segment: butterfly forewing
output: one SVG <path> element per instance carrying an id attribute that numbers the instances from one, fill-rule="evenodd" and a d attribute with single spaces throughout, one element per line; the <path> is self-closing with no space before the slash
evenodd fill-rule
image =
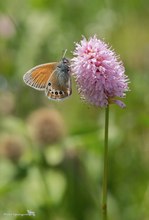
<path id="1" fill-rule="evenodd" d="M 56 68 L 57 64 L 57 62 L 52 62 L 54 63 L 48 63 L 39 65 L 33 68 L 26 73 L 23 77 L 24 82 L 28 85 L 34 88 L 34 89 L 41 90 L 45 90 L 47 83 L 51 75 Z"/>

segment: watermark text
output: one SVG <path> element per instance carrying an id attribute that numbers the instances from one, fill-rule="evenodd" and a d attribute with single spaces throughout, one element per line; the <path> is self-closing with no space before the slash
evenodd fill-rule
<path id="1" fill-rule="evenodd" d="M 7 213 L 3 213 L 3 215 L 8 216 L 35 216 L 35 212 L 30 210 L 27 210 L 27 213 L 10 213 L 12 212 Z"/>

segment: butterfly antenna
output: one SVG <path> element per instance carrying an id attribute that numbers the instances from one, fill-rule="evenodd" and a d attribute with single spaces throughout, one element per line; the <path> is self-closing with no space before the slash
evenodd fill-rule
<path id="1" fill-rule="evenodd" d="M 63 57 L 61 58 L 64 58 L 67 52 L 67 49 L 65 49 L 63 53 Z"/>

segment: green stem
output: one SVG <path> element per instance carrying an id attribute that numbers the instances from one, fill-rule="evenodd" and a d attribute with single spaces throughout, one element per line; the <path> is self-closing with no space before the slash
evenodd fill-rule
<path id="1" fill-rule="evenodd" d="M 41 154 L 37 156 L 39 156 L 38 160 L 40 160 L 36 162 L 38 162 L 37 166 L 38 166 L 39 173 L 43 184 L 44 196 L 46 204 L 45 205 L 45 211 L 48 218 L 49 219 L 51 215 L 50 212 L 51 199 L 49 198 L 51 197 L 48 184 L 47 182 L 45 170 L 43 166 L 42 161 L 45 160 L 45 156 L 43 150 L 44 149 L 39 149 L 39 152 L 37 153 Z"/>
<path id="2" fill-rule="evenodd" d="M 45 161 L 45 156 L 42 148 L 40 149 L 39 147 L 39 153 L 38 151 L 39 155 L 38 154 L 39 158 L 38 157 L 39 162 L 38 166 L 40 177 L 41 175 L 41 181 L 42 179 L 45 195 L 45 199 L 46 199 L 48 204 L 50 204 L 50 194 L 49 187 L 47 182 L 45 170 L 43 166 L 43 161 Z"/>
<path id="3" fill-rule="evenodd" d="M 103 216 L 103 220 L 107 220 L 107 185 L 108 169 L 108 135 L 109 119 L 109 106 L 107 106 L 107 108 L 105 110 L 105 132 L 104 153 L 104 162 L 103 179 L 103 189 L 102 206 Z"/>

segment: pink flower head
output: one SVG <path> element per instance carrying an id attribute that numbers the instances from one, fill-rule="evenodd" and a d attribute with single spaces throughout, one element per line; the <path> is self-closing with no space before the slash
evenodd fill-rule
<path id="1" fill-rule="evenodd" d="M 74 57 L 72 60 L 72 72 L 76 79 L 78 90 L 81 95 L 81 97 L 91 104 L 96 106 L 105 107 L 112 103 L 117 103 L 121 108 L 125 107 L 125 104 L 121 101 L 116 99 L 121 96 L 121 98 L 125 97 L 125 92 L 129 90 L 128 83 L 128 77 L 124 74 L 125 70 L 123 65 L 121 61 L 119 61 L 114 51 L 111 50 L 106 43 L 98 39 L 94 36 L 87 41 L 86 38 L 83 38 L 80 43 L 76 43 L 76 47 L 73 53 Z"/>

